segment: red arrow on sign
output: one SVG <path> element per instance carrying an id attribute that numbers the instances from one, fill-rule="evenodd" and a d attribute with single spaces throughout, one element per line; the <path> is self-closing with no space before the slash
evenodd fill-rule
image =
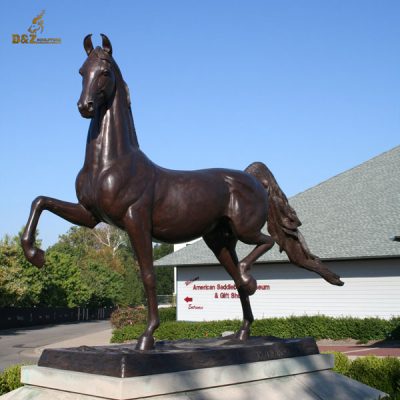
<path id="1" fill-rule="evenodd" d="M 184 300 L 187 302 L 192 302 L 193 300 L 194 299 L 190 297 L 186 297 Z"/>

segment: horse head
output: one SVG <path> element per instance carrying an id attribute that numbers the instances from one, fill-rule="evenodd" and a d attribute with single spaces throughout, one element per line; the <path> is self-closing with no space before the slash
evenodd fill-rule
<path id="1" fill-rule="evenodd" d="M 83 85 L 81 95 L 77 105 L 82 116 L 86 118 L 93 118 L 98 110 L 102 107 L 108 105 L 114 96 L 115 92 L 117 77 L 120 73 L 118 68 L 112 57 L 112 47 L 108 37 L 102 34 L 102 47 L 93 48 L 91 33 L 84 38 L 84 48 L 88 57 L 80 69 L 79 72 L 83 80 Z"/>

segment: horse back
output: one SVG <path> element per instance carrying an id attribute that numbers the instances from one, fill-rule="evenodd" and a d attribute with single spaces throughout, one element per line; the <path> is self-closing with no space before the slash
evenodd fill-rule
<path id="1" fill-rule="evenodd" d="M 246 209 L 254 211 L 254 203 L 267 205 L 265 190 L 255 178 L 245 172 L 227 169 L 208 169 L 193 171 L 174 171 L 161 168 L 157 170 L 154 190 L 153 217 L 153 236 L 160 240 L 171 242 L 187 241 L 200 236 L 214 228 L 222 218 L 234 219 Z M 264 218 L 266 211 L 261 210 L 260 220 Z"/>

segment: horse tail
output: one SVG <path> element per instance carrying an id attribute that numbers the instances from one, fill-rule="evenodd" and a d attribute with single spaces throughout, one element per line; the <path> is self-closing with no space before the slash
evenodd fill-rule
<path id="1" fill-rule="evenodd" d="M 311 253 L 307 245 L 303 236 L 297 227 L 302 225 L 294 209 L 290 206 L 287 198 L 279 186 L 274 176 L 265 164 L 256 161 L 246 168 L 245 171 L 259 180 L 266 190 L 269 198 L 267 221 L 267 229 L 273 239 L 279 246 L 280 252 L 285 251 L 290 261 L 298 266 L 315 272 L 331 284 L 341 286 L 344 284 L 340 279 L 340 277 L 329 270 L 321 261 L 318 257 Z"/>

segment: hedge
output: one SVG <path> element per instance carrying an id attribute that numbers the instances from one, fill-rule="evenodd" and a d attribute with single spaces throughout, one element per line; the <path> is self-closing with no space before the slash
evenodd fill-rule
<path id="1" fill-rule="evenodd" d="M 281 318 L 272 318 L 257 320 L 252 325 L 252 335 L 269 336 L 275 336 L 284 338 L 312 336 L 316 339 L 330 339 L 337 340 L 351 338 L 363 342 L 370 340 L 400 339 L 400 318 L 398 317 L 387 320 L 376 318 L 368 318 L 360 319 L 349 317 L 336 318 L 320 315 L 316 316 L 309 316 Z M 183 322 L 172 321 L 174 309 L 169 311 L 165 311 L 169 318 L 163 318 L 160 327 L 156 330 L 155 335 L 158 340 L 174 340 L 188 338 L 219 337 L 223 331 L 236 331 L 242 323 L 238 320 L 229 320 L 206 322 Z M 113 331 L 112 342 L 117 343 L 137 339 L 146 327 L 144 323 L 126 325 Z"/>

